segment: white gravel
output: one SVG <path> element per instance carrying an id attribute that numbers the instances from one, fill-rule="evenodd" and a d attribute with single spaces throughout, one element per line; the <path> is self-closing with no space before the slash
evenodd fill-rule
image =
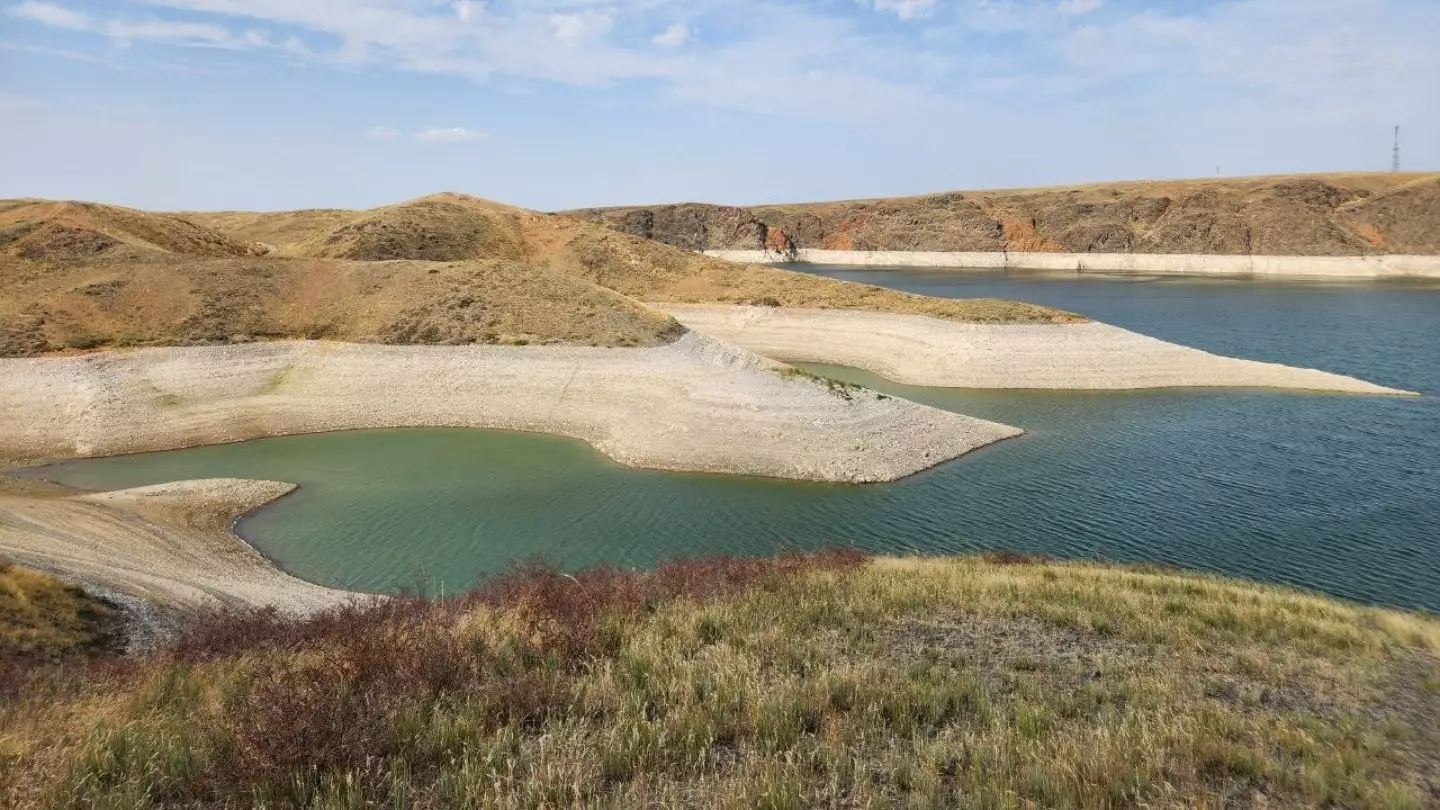
<path id="1" fill-rule="evenodd" d="M 444 426 L 498 428 L 561 434 L 585 440 L 621 463 L 649 468 L 743 474 L 838 482 L 871 482 L 897 479 L 1018 433 L 1017 429 L 867 392 L 842 397 L 809 380 L 782 376 L 777 364 L 723 341 L 691 332 L 672 344 L 654 348 L 389 346 L 303 341 L 211 347 L 161 348 L 71 356 L 0 360 L 0 459 L 13 463 L 174 448 L 276 435 L 364 428 Z"/>
<path id="2" fill-rule="evenodd" d="M 940 387 L 1034 389 L 1134 389 L 1184 387 L 1238 387 L 1281 388 L 1368 394 L 1409 394 L 1329 372 L 1219 356 L 1096 322 L 1060 325 L 997 325 L 967 324 L 925 316 L 852 311 L 704 305 L 659 305 L 687 327 L 713 335 L 763 355 L 788 361 L 836 364 L 858 367 L 903 384 Z"/>

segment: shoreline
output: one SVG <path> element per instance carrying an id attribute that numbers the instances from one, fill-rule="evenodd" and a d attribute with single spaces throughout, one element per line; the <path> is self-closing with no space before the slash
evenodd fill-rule
<path id="1" fill-rule="evenodd" d="M 900 479 L 1001 439 L 1021 434 L 1019 429 L 865 391 L 838 395 L 811 381 L 782 374 L 785 366 L 707 336 L 690 333 L 672 345 L 640 349 L 572 347 L 427 347 L 297 341 L 214 347 L 162 348 L 61 357 L 0 360 L 0 459 L 33 468 L 42 462 L 174 449 L 266 437 L 356 429 L 423 427 L 484 428 L 555 434 L 584 441 L 619 464 L 661 470 L 735 474 L 841 483 L 870 483 Z"/>
<path id="2" fill-rule="evenodd" d="M 781 264 L 794 263 L 844 266 L 995 270 L 1034 270 L 1085 273 L 1237 277 L 1363 279 L 1440 279 L 1440 256 L 1406 255 L 1333 256 L 1284 256 L 1201 254 L 972 252 L 896 251 L 846 251 L 803 248 L 792 252 L 761 250 L 708 250 L 703 253 L 714 258 L 749 264 Z"/>
<path id="3" fill-rule="evenodd" d="M 1021 325 L 966 324 L 922 316 L 851 311 L 671 304 L 660 306 L 687 327 L 715 335 L 763 355 L 793 362 L 843 365 L 862 369 L 897 383 L 926 387 L 988 389 L 1136 390 L 1186 388 L 1244 388 L 1334 392 L 1365 395 L 1414 396 L 1418 394 L 1328 372 L 1217 355 L 1093 321 L 1081 324 Z"/>
<path id="4" fill-rule="evenodd" d="M 221 607 L 270 608 L 301 616 L 375 595 L 321 586 L 288 573 L 235 530 L 238 520 L 294 491 L 295 485 L 272 481 L 221 478 L 180 481 L 92 493 L 54 484 L 41 492 L 12 491 L 0 485 L 0 553 L 19 564 L 49 572 L 88 587 L 141 602 L 163 616 Z M 140 618 L 141 632 L 153 630 L 152 623 Z"/>

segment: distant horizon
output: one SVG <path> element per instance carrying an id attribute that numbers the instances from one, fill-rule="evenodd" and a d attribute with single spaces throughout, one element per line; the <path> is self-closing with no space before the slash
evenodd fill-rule
<path id="1" fill-rule="evenodd" d="M 542 213 L 551 213 L 608 208 L 640 208 L 688 205 L 708 205 L 739 208 L 753 208 L 790 205 L 807 205 L 918 198 L 957 193 L 961 194 L 1039 191 L 1096 186 L 1100 187 L 1144 184 L 1259 181 L 1286 178 L 1402 175 L 1421 177 L 1440 174 L 1440 169 L 1395 171 L 1329 171 L 1278 173 L 1232 176 L 1169 177 L 985 188 L 941 189 L 882 196 L 855 196 L 826 199 L 794 199 L 754 202 L 720 202 L 696 199 L 656 200 L 597 205 L 582 205 L 559 209 L 531 208 L 489 195 L 461 189 L 443 189 L 400 199 L 385 201 L 372 206 L 345 206 L 301 205 L 291 208 L 147 208 L 116 200 L 50 197 L 36 195 L 0 196 L 0 201 L 28 200 L 67 203 L 88 203 L 175 214 L 190 212 L 217 213 L 221 212 L 278 213 L 312 210 L 360 210 L 398 204 L 446 194 L 457 194 Z"/>
<path id="2" fill-rule="evenodd" d="M 1212 177 L 1388 170 L 1394 126 L 1402 127 L 1402 168 L 1440 165 L 1440 49 L 1430 46 L 1440 27 L 1440 3 L 1428 0 L 510 0 L 0 0 L 0 116 L 0 195 L 94 200 L 153 210 L 281 210 L 372 207 L 450 187 L 545 211 L 691 200 L 737 205 L 915 196 L 931 193 Z"/>

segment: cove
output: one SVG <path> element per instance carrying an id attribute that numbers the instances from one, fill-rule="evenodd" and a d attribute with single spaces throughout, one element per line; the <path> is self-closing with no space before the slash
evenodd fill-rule
<path id="1" fill-rule="evenodd" d="M 1427 393 L 1419 399 L 1221 391 L 1164 391 L 1127 393 L 967 392 L 899 386 L 850 369 L 810 368 L 926 403 L 1023 427 L 1030 433 L 897 483 L 857 487 L 635 470 L 617 466 L 581 442 L 541 435 L 455 430 L 374 431 L 293 437 L 55 465 L 43 473 L 68 485 L 102 489 L 214 476 L 270 478 L 301 484 L 300 491 L 246 518 L 239 528 L 249 540 L 293 574 L 330 586 L 387 592 L 413 583 L 422 570 L 431 589 L 457 590 L 517 559 L 545 554 L 575 568 L 604 562 L 645 567 L 670 557 L 717 553 L 754 554 L 832 544 L 894 554 L 948 554 L 998 547 L 1072 557 L 1164 563 L 1307 587 L 1355 600 L 1440 610 L 1440 399 L 1440 286 L 1417 284 L 1319 284 L 859 270 L 805 267 L 799 269 L 933 295 L 1014 298 L 1071 309 L 1119 326 L 1222 353 L 1320 368 Z"/>

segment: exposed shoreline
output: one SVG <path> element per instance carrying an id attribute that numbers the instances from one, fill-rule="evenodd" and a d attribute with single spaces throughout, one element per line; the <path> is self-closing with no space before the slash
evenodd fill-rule
<path id="1" fill-rule="evenodd" d="M 855 251 L 800 249 L 791 253 L 762 250 L 706 250 L 705 255 L 731 261 L 754 264 L 804 263 L 826 265 L 960 269 L 1003 269 L 1161 275 L 1238 276 L 1351 279 L 1418 278 L 1440 279 L 1440 256 L 1408 255 L 1336 256 L 1288 256 L 1118 253 L 955 252 L 899 251 Z"/>
<path id="2" fill-rule="evenodd" d="M 766 356 L 789 361 L 844 365 L 860 368 L 896 382 L 910 385 L 955 388 L 1112 390 L 1163 388 L 1273 388 L 1375 395 L 1408 395 L 1412 393 L 1337 374 L 1270 363 L 1224 357 L 1160 340 L 1098 322 L 1045 325 L 993 325 L 960 323 L 922 316 L 849 311 L 690 305 L 663 307 L 685 326 L 712 334 Z"/>
<path id="3" fill-rule="evenodd" d="M 413 427 L 474 427 L 553 433 L 583 440 L 623 465 L 678 471 L 728 473 L 818 481 L 861 483 L 896 480 L 1022 431 L 1018 429 L 864 391 L 840 395 L 811 380 L 785 375 L 783 366 L 716 339 L 692 333 L 669 345 L 636 350 L 580 347 L 394 346 L 297 341 L 214 347 L 164 348 L 74 356 L 0 360 L 0 460 L 17 464 L 170 449 L 272 436 L 354 429 Z"/>
<path id="4" fill-rule="evenodd" d="M 84 492 L 52 485 L 32 491 L 0 486 L 0 553 L 20 564 L 56 574 L 113 597 L 117 595 L 155 609 L 161 616 L 219 607 L 252 608 L 273 607 L 298 616 L 334 607 L 367 595 L 322 587 L 286 573 L 234 531 L 235 520 L 290 493 L 296 487 L 288 483 L 238 479 L 205 479 L 102 492 Z M 141 617 L 141 625 L 155 622 Z"/>

